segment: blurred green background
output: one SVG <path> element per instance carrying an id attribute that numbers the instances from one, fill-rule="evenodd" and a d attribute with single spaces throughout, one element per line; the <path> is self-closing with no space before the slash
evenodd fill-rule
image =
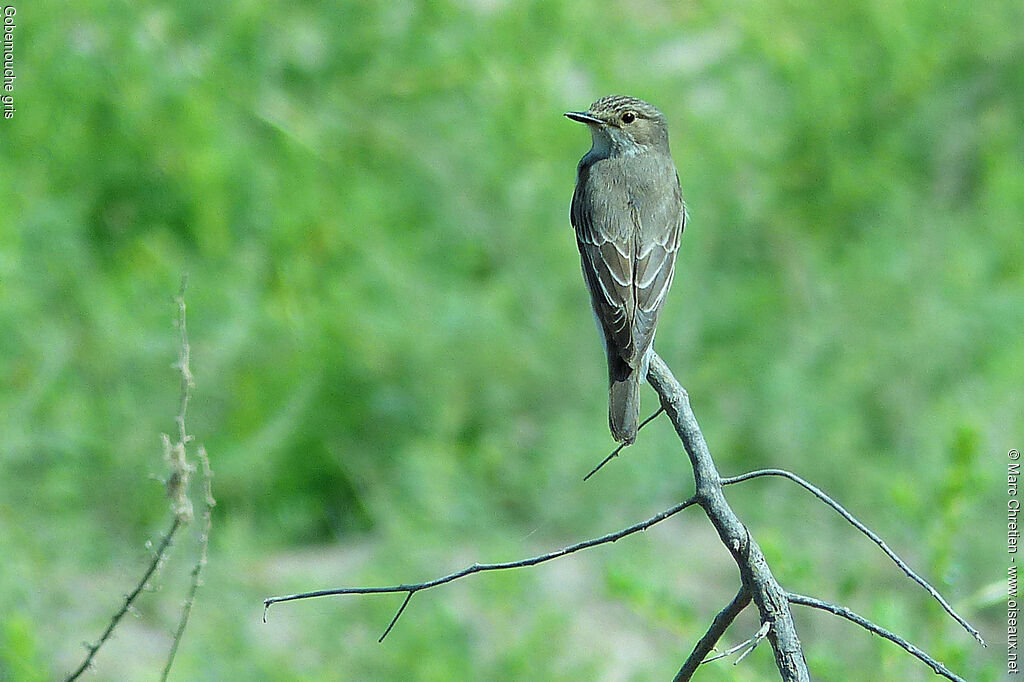
<path id="1" fill-rule="evenodd" d="M 217 504 L 208 572 L 171 678 L 182 680 L 668 680 L 738 585 L 734 565 L 698 510 L 613 545 L 516 573 L 477 576 L 418 596 L 384 645 L 374 643 L 402 597 L 345 597 L 276 606 L 261 624 L 262 598 L 304 589 L 421 581 L 474 562 L 517 559 L 635 523 L 690 494 L 692 472 L 664 418 L 588 484 L 579 479 L 608 452 L 605 368 L 567 217 L 576 164 L 591 142 L 585 128 L 560 117 L 608 93 L 640 95 L 666 112 L 690 218 L 656 346 L 684 384 L 724 474 L 771 466 L 790 468 L 823 487 L 882 535 L 981 628 L 991 647 L 983 651 L 868 541 L 791 483 L 758 479 L 727 491 L 788 589 L 839 602 L 908 638 L 971 680 L 999 680 L 1005 667 L 1005 451 L 1024 442 L 1024 238 L 1024 5 L 1017 1 L 833 3 L 520 2 L 158 3 L 91 0 L 17 5 L 15 119 L 0 124 L 0 681 L 53 679 L 73 669 L 146 564 L 147 541 L 166 526 L 159 433 L 173 431 L 177 397 L 173 295 L 186 270 L 195 377 L 189 429 L 211 452 Z M 155 586 L 97 659 L 93 680 L 154 679 L 162 666 L 195 553 L 194 528 L 182 533 Z M 932 672 L 894 646 L 830 615 L 795 612 L 812 674 L 819 680 L 927 680 Z M 763 646 L 736 668 L 724 661 L 701 670 L 698 680 L 773 680 L 771 649 Z M 758 628 L 750 612 L 725 637 L 733 645 Z"/>

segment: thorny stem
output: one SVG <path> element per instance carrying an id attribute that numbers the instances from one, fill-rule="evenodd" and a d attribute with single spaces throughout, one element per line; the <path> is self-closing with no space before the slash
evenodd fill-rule
<path id="1" fill-rule="evenodd" d="M 178 434 L 177 441 L 172 443 L 170 438 L 163 434 L 164 453 L 171 470 L 166 486 L 167 494 L 171 501 L 172 521 L 168 531 L 162 536 L 152 560 L 134 588 L 127 596 L 96 643 L 86 645 L 87 655 L 79 667 L 66 678 L 67 682 L 77 680 L 91 665 L 98 651 L 109 639 L 117 626 L 128 612 L 164 559 L 177 532 L 192 520 L 192 505 L 188 495 L 189 476 L 193 468 L 186 459 L 186 444 L 193 439 L 187 432 L 186 417 L 190 396 L 194 383 L 190 367 L 190 346 L 187 332 L 185 294 L 187 278 L 183 276 L 178 294 L 174 299 L 177 311 L 175 325 L 178 329 L 180 341 L 178 358 L 174 365 L 180 376 L 179 410 L 175 418 Z M 208 541 L 211 523 L 211 509 L 214 504 L 211 488 L 212 473 L 206 451 L 200 446 L 199 453 L 202 464 L 205 496 L 204 527 L 200 542 L 200 554 L 192 573 L 192 581 L 161 680 L 166 680 L 188 621 L 196 592 L 201 582 L 200 574 L 207 561 Z"/>
<path id="2" fill-rule="evenodd" d="M 97 652 L 108 641 L 116 627 L 132 606 L 136 599 L 144 589 L 162 561 L 171 543 L 174 536 L 181 526 L 181 520 L 175 515 L 168 531 L 164 534 L 152 560 L 143 575 L 134 588 L 125 598 L 119 610 L 115 613 L 106 629 L 95 644 L 87 645 L 87 655 L 79 667 L 66 678 L 66 682 L 70 682 L 77 679 L 90 667 Z"/>
<path id="3" fill-rule="evenodd" d="M 188 623 L 198 589 L 202 585 L 201 574 L 207 563 L 208 555 L 209 537 L 212 525 L 212 509 L 216 502 L 212 495 L 212 471 L 209 462 L 209 458 L 204 446 L 200 445 L 198 449 L 198 455 L 202 466 L 204 495 L 203 526 L 200 538 L 199 556 L 191 572 L 191 582 L 169 653 L 161 678 L 161 682 L 166 682 Z"/>

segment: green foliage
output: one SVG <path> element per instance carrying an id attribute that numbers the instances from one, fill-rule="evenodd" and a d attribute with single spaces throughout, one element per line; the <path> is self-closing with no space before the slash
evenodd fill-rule
<path id="1" fill-rule="evenodd" d="M 15 613 L 7 616 L 0 632 L 0 679 L 13 682 L 41 682 L 47 678 L 44 673 L 43 660 L 33 628 L 23 614 Z"/>
<path id="2" fill-rule="evenodd" d="M 686 386 L 723 472 L 775 465 L 795 470 L 832 493 L 957 602 L 1003 576 L 999 523 L 1005 450 L 1021 444 L 1024 305 L 1024 147 L 1024 12 L 1019 3 L 729 3 L 395 2 L 180 4 L 139 7 L 114 0 L 18 7 L 16 116 L 0 132 L 0 544 L 0 599 L 13 616 L 0 631 L 0 680 L 56 677 L 68 670 L 142 567 L 142 542 L 165 524 L 159 433 L 172 431 L 177 396 L 171 298 L 186 270 L 196 389 L 188 423 L 212 457 L 217 501 L 210 569 L 176 668 L 182 679 L 666 679 L 735 589 L 712 572 L 715 537 L 678 538 L 679 522 L 645 541 L 606 548 L 616 563 L 577 559 L 583 577 L 542 570 L 512 578 L 480 577 L 417 598 L 383 647 L 373 643 L 397 604 L 373 597 L 276 607 L 266 627 L 254 623 L 262 597 L 303 588 L 412 581 L 475 561 L 514 558 L 627 525 L 689 494 L 689 469 L 671 430 L 658 423 L 586 486 L 578 479 L 608 451 L 604 371 L 567 215 L 576 162 L 590 143 L 585 131 L 559 116 L 608 93 L 637 94 L 665 110 L 691 219 L 656 345 Z M 984 653 L 861 537 L 798 489 L 758 480 L 728 490 L 789 589 L 838 600 L 927 647 L 972 679 L 996 679 L 1003 611 L 997 601 L 968 614 L 994 645 Z M 927 679 L 920 663 L 851 626 L 808 615 L 808 659 L 820 679 Z M 151 674 L 160 668 L 130 644 L 167 640 L 177 602 L 169 585 L 107 655 L 97 659 L 98 680 Z M 760 649 L 737 669 L 708 670 L 707 679 L 764 679 L 772 671 L 771 655 Z M 183 536 L 175 561 L 188 567 L 189 544 Z"/>

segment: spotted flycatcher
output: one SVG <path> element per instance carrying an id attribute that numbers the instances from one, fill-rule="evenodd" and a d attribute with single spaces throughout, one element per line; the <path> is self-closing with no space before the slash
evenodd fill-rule
<path id="1" fill-rule="evenodd" d="M 592 148 L 579 162 L 571 209 L 571 223 L 575 229 L 584 278 L 590 293 L 593 309 L 604 339 L 609 369 L 609 423 L 613 438 L 628 445 L 636 439 L 639 416 L 639 388 L 647 374 L 658 317 L 674 275 L 675 260 L 686 215 L 678 177 L 670 152 L 665 116 L 651 104 L 629 96 L 608 96 L 595 101 L 586 112 L 566 112 L 567 118 L 587 124 L 592 134 Z"/>

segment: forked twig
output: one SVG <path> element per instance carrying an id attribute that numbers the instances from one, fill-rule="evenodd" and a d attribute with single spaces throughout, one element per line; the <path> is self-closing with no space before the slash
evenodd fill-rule
<path id="1" fill-rule="evenodd" d="M 730 603 L 719 612 L 706 633 L 697 643 L 690 655 L 674 678 L 673 682 L 688 682 L 707 656 L 714 648 L 720 638 L 735 619 L 749 604 L 751 600 L 751 594 L 744 584 Z"/>
<path id="2" fill-rule="evenodd" d="M 532 566 L 599 545 L 614 542 L 627 536 L 644 530 L 664 520 L 697 503 L 697 499 L 693 497 L 661 512 L 639 523 L 609 534 L 574 544 L 558 550 L 526 559 L 511 562 L 482 564 L 478 563 L 456 572 L 426 582 L 385 587 L 341 588 L 313 591 L 284 596 L 267 598 L 264 602 L 265 607 L 263 619 L 265 623 L 267 611 L 272 604 L 332 595 L 361 594 L 407 593 L 406 599 L 379 640 L 382 641 L 394 626 L 414 593 L 451 582 L 475 573 L 519 568 Z"/>
<path id="3" fill-rule="evenodd" d="M 87 655 L 78 668 L 66 678 L 66 682 L 76 680 L 90 667 L 97 652 L 110 638 L 114 630 L 132 606 L 137 598 L 145 588 L 149 580 L 163 560 L 172 540 L 182 523 L 181 519 L 175 515 L 169 528 L 163 535 L 151 562 L 134 588 L 125 598 L 119 610 L 115 613 L 107 627 L 95 644 L 86 644 Z"/>
<path id="4" fill-rule="evenodd" d="M 912 578 L 928 590 L 956 620 L 981 642 L 978 632 L 958 616 L 941 596 L 913 571 L 878 537 L 827 495 L 794 474 L 781 470 L 763 470 L 724 479 L 720 476 L 690 405 L 688 395 L 659 356 L 652 354 L 647 379 L 659 395 L 663 410 L 668 414 L 690 460 L 694 472 L 695 492 L 691 498 L 647 520 L 611 534 L 575 544 L 560 550 L 519 561 L 476 565 L 427 582 L 397 586 L 329 589 L 265 599 L 264 622 L 270 605 L 275 603 L 323 596 L 353 594 L 405 593 L 405 599 L 381 637 L 381 642 L 393 628 L 416 592 L 434 587 L 480 572 L 527 567 L 601 544 L 612 542 L 649 527 L 690 506 L 698 505 L 703 509 L 739 568 L 742 587 L 730 604 L 721 611 L 675 677 L 676 682 L 686 682 L 703 662 L 713 660 L 705 658 L 736 616 L 751 602 L 757 605 L 762 626 L 756 636 L 728 653 L 748 647 L 739 660 L 766 638 L 770 641 L 778 670 L 784 682 L 809 682 L 810 677 L 790 609 L 790 602 L 824 609 L 851 620 L 893 641 L 952 680 L 961 680 L 912 645 L 845 609 L 786 592 L 774 577 L 761 549 L 724 498 L 723 486 L 762 476 L 783 476 L 797 482 L 828 504 L 873 541 Z M 618 448 L 586 477 L 588 478 L 622 450 Z M 660 410 L 643 423 L 648 423 L 659 414 Z"/>
<path id="5" fill-rule="evenodd" d="M 785 470 L 777 469 L 767 469 L 750 472 L 721 480 L 723 485 L 728 485 L 759 477 L 774 476 L 786 478 L 800 485 L 837 512 L 847 521 L 881 548 L 884 553 L 912 579 L 928 592 L 943 608 L 946 612 L 981 644 L 987 646 L 978 631 L 959 615 L 938 591 L 906 564 L 878 535 L 868 528 L 831 497 L 812 484 L 797 475 Z"/>
<path id="6" fill-rule="evenodd" d="M 736 665 L 742 661 L 767 635 L 770 629 L 771 621 L 766 621 L 761 626 L 755 635 L 723 652 L 705 659 L 701 664 L 705 664 L 728 657 L 741 650 L 745 649 L 733 664 Z"/>
<path id="7" fill-rule="evenodd" d="M 721 477 L 690 404 L 688 394 L 661 358 L 652 352 L 647 380 L 656 391 L 685 449 L 693 469 L 696 493 L 701 506 L 739 569 L 741 582 L 749 590 L 762 622 L 772 622 L 768 638 L 772 648 L 776 665 L 783 682 L 810 682 L 810 676 L 785 592 L 774 576 L 762 550 L 726 500 L 721 482 Z"/>
<path id="8" fill-rule="evenodd" d="M 957 682 L 966 682 L 964 679 L 951 672 L 943 665 L 909 642 L 844 607 L 810 597 L 789 593 L 786 598 L 792 603 L 823 610 L 856 623 L 871 632 L 891 641 L 932 668 L 936 674 Z"/>
<path id="9" fill-rule="evenodd" d="M 182 527 L 192 521 L 193 511 L 188 489 L 189 478 L 194 468 L 188 461 L 186 455 L 186 445 L 193 437 L 187 433 L 186 418 L 189 400 L 194 383 L 190 367 L 190 348 L 187 331 L 184 294 L 187 278 L 183 277 L 178 295 L 174 298 L 177 309 L 175 323 L 180 335 L 179 356 L 173 366 L 180 374 L 180 388 L 178 412 L 175 417 L 178 438 L 173 442 L 167 434 L 161 434 L 165 460 L 171 470 L 165 488 L 171 505 L 172 519 L 171 525 L 161 538 L 153 557 L 136 586 L 126 596 L 121 606 L 111 619 L 107 627 L 95 644 L 86 644 L 87 655 L 78 668 L 66 678 L 67 682 L 77 680 L 91 665 L 98 651 L 110 638 L 115 629 L 140 595 L 164 560 L 176 534 Z M 205 494 L 206 498 L 205 525 L 200 547 L 200 557 L 193 571 L 193 581 L 162 677 L 166 680 L 187 622 L 199 583 L 201 571 L 206 562 L 208 538 L 210 527 L 210 509 L 213 503 L 210 480 L 212 475 L 205 449 L 199 448 L 203 469 Z"/>

